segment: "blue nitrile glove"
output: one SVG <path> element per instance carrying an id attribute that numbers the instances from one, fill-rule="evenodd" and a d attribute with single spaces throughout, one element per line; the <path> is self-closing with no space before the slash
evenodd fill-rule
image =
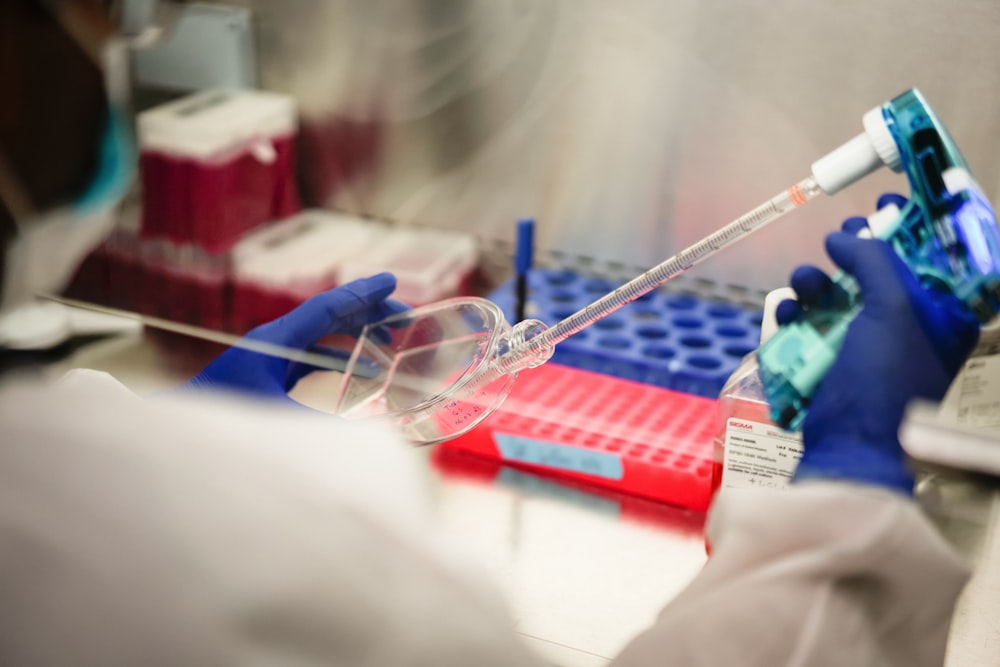
<path id="1" fill-rule="evenodd" d="M 248 332 L 245 338 L 300 350 L 324 351 L 314 345 L 323 337 L 333 334 L 358 335 L 363 326 L 408 309 L 406 305 L 387 298 L 396 288 L 396 279 L 391 273 L 381 273 L 370 277 L 356 280 L 314 296 L 287 314 Z M 234 347 L 224 352 L 180 389 L 234 391 L 259 396 L 292 400 L 286 395 L 302 377 L 317 369 L 311 365 Z"/>
<path id="2" fill-rule="evenodd" d="M 951 294 L 931 291 L 922 287 L 913 273 L 886 242 L 853 235 L 867 224 L 863 217 L 845 220 L 842 231 L 828 235 L 825 249 L 834 263 L 858 281 L 863 307 L 847 331 L 843 346 L 826 376 L 818 386 L 803 424 L 804 453 L 792 481 L 817 478 L 842 479 L 877 485 L 911 494 L 914 483 L 897 436 L 907 402 L 915 398 L 940 401 L 978 340 L 979 324 L 969 309 Z M 801 310 L 833 303 L 839 291 L 824 272 L 813 266 L 802 266 L 793 273 L 791 284 L 799 300 L 781 302 L 775 316 L 784 325 L 796 318 Z M 883 195 L 878 206 L 906 203 L 898 195 Z"/>

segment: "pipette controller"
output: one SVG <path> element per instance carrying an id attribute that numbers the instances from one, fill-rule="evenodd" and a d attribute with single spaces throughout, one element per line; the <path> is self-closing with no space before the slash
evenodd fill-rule
<path id="1" fill-rule="evenodd" d="M 912 191 L 904 209 L 886 208 L 868 219 L 871 234 L 888 242 L 925 286 L 949 290 L 975 313 L 981 324 L 990 321 L 1000 310 L 1000 235 L 994 211 L 975 180 L 956 145 L 917 89 L 911 89 L 865 114 L 863 124 L 883 162 L 896 171 L 905 171 Z M 797 321 L 780 329 L 758 352 L 761 377 L 774 422 L 787 429 L 801 428 L 811 397 L 839 351 L 849 325 L 861 308 L 858 286 L 852 277 L 842 272 L 832 278 L 840 290 L 839 303 L 827 309 L 812 309 Z"/>

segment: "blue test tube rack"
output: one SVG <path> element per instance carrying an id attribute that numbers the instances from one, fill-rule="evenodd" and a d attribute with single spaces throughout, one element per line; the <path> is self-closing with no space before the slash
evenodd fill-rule
<path id="1" fill-rule="evenodd" d="M 551 362 L 706 397 L 715 398 L 744 356 L 758 347 L 762 310 L 683 293 L 670 293 L 661 289 L 650 292 L 557 345 Z M 583 276 L 571 271 L 535 268 L 531 270 L 528 280 L 528 301 L 526 317 L 538 319 L 551 326 L 617 287 L 619 283 L 604 278 Z M 510 322 L 514 320 L 516 284 L 511 279 L 487 297 L 500 306 Z"/>

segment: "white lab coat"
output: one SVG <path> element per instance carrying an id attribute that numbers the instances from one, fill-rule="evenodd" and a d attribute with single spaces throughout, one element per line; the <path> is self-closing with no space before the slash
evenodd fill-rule
<path id="1" fill-rule="evenodd" d="M 416 463 L 391 431 L 376 425 L 338 422 L 322 415 L 205 396 L 143 400 L 102 374 L 76 373 L 54 387 L 5 386 L 0 392 L 0 666 L 281 665 L 530 667 L 545 664 L 520 642 L 500 597 L 432 537 Z M 910 503 L 890 493 L 833 484 L 813 484 L 782 493 L 730 494 L 715 505 L 709 527 L 716 551 L 700 575 L 623 654 L 615 665 L 940 665 L 951 608 L 965 578 L 964 568 Z"/>
<path id="2" fill-rule="evenodd" d="M 726 665 L 767 666 L 940 667 L 943 663 L 947 634 L 955 601 L 967 578 L 967 569 L 912 502 L 893 492 L 847 484 L 816 482 L 797 485 L 787 490 L 725 490 L 713 505 L 707 530 L 714 550 L 702 571 L 661 613 L 654 626 L 632 642 L 616 662 L 616 667 L 653 666 L 657 655 L 669 655 L 669 661 L 658 663 L 691 667 Z"/>

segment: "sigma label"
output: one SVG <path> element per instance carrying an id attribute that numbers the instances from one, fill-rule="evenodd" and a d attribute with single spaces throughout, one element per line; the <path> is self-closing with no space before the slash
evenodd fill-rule
<path id="1" fill-rule="evenodd" d="M 722 488 L 749 488 L 753 487 L 782 488 L 786 486 L 803 451 L 800 434 L 785 431 L 774 425 L 730 417 L 726 426 Z"/>

